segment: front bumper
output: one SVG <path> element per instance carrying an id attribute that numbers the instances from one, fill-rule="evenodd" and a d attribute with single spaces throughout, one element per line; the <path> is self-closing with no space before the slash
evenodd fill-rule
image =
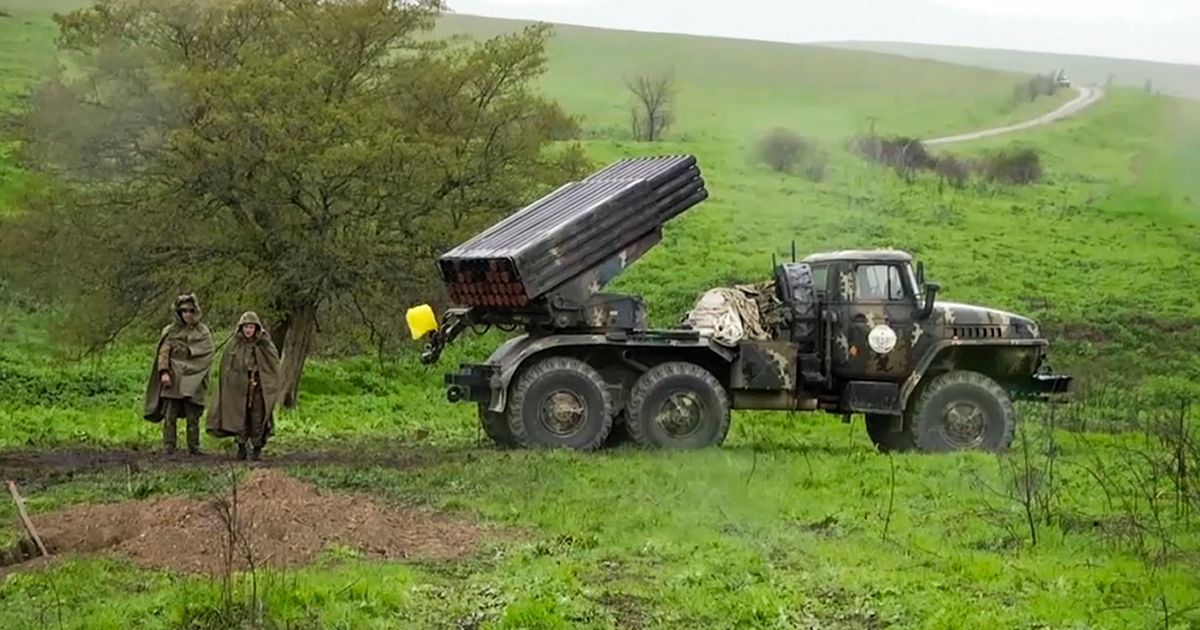
<path id="1" fill-rule="evenodd" d="M 492 381 L 495 370 L 495 366 L 475 364 L 462 364 L 457 372 L 445 374 L 446 395 L 450 402 L 458 402 L 491 403 L 492 394 Z"/>

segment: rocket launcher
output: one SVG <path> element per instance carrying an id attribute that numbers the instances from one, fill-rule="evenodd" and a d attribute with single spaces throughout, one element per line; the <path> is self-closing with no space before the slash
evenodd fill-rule
<path id="1" fill-rule="evenodd" d="M 429 345 L 435 361 L 442 345 L 457 333 L 452 325 L 523 325 L 527 328 L 564 330 L 631 329 L 645 326 L 644 306 L 639 298 L 604 294 L 602 288 L 661 240 L 663 224 L 706 199 L 708 195 L 696 158 L 691 154 L 621 159 L 582 180 L 567 183 L 443 254 L 436 263 L 450 299 L 460 307 L 447 312 L 445 325 L 439 327 L 428 305 L 409 310 L 409 326 L 415 340 L 434 333 Z"/>

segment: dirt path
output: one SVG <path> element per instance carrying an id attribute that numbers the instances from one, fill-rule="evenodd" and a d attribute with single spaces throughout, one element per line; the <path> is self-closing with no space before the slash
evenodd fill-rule
<path id="1" fill-rule="evenodd" d="M 1077 97 L 1053 111 L 1028 121 L 1011 125 L 926 140 L 922 142 L 928 146 L 935 146 L 969 141 L 1018 131 L 1050 123 L 1073 115 L 1096 103 L 1104 97 L 1104 91 L 1098 88 L 1081 87 Z"/>
<path id="2" fill-rule="evenodd" d="M 194 457 L 185 454 L 166 457 L 156 450 L 63 448 L 59 449 L 0 451 L 0 480 L 10 479 L 32 488 L 51 484 L 76 475 L 112 471 L 142 471 L 177 468 L 216 467 L 242 463 L 225 454 L 210 454 Z M 269 468 L 314 465 L 328 465 L 409 469 L 452 453 L 443 449 L 421 449 L 414 446 L 373 442 L 369 444 L 347 444 L 312 450 L 293 450 L 265 454 L 263 461 L 254 463 L 257 468 Z"/>

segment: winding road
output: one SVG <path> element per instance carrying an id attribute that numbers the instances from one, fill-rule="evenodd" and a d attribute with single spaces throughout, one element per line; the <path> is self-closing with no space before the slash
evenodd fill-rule
<path id="1" fill-rule="evenodd" d="M 979 139 L 1003 134 L 1039 126 L 1059 120 L 1075 114 L 1098 102 L 1105 95 L 1102 89 L 1090 87 L 1080 87 L 1078 96 L 1053 111 L 1028 121 L 1011 125 L 955 135 L 932 139 L 924 140 L 923 144 L 930 146 L 949 144 Z"/>

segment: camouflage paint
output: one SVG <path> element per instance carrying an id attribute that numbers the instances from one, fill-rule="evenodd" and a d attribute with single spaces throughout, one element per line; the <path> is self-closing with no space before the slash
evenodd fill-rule
<path id="1" fill-rule="evenodd" d="M 768 391 L 793 390 L 797 388 L 797 371 L 798 345 L 792 342 L 766 341 L 742 341 L 738 347 L 738 356 L 734 363 L 730 379 L 730 389 L 766 390 Z"/>

